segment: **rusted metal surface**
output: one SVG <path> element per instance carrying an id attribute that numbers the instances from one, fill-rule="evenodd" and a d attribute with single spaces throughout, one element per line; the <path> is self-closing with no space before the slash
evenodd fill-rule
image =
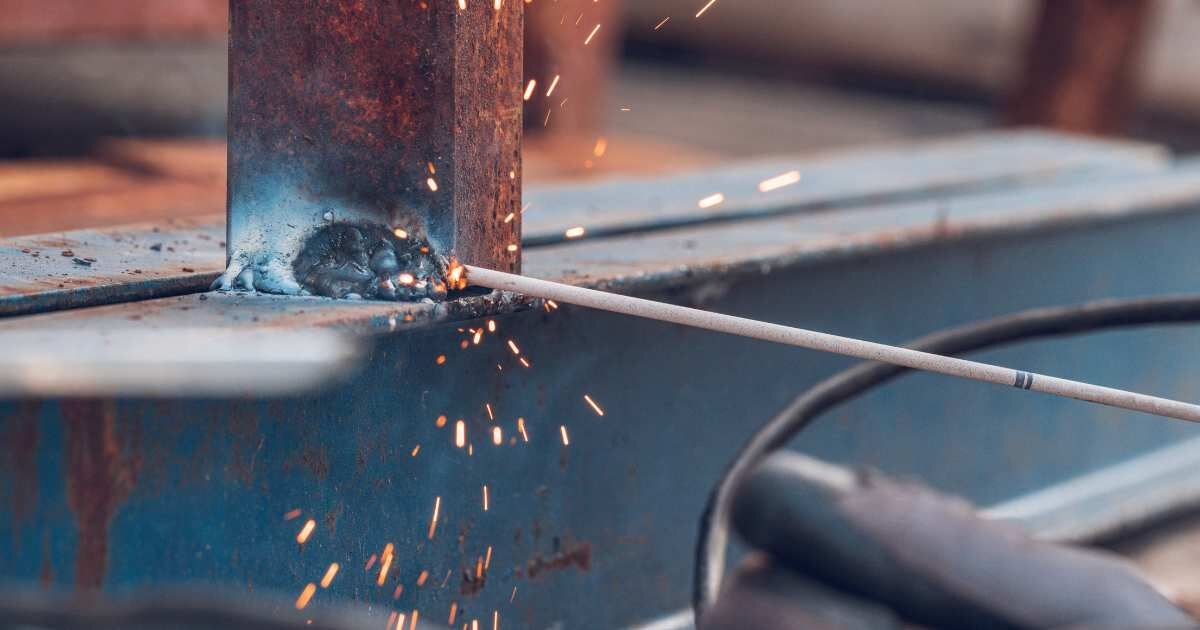
<path id="1" fill-rule="evenodd" d="M 5 261 L 0 267 L 0 316 L 17 315 L 203 291 L 218 274 L 225 248 L 223 223 L 215 218 L 206 220 L 183 220 L 105 230 L 86 230 L 0 240 L 0 257 Z"/>
<path id="2" fill-rule="evenodd" d="M 802 268 L 978 239 L 1103 225 L 1159 215 L 1187 214 L 1200 196 L 1200 163 L 1190 163 L 1159 173 L 1083 177 L 1049 184 L 915 202 L 864 206 L 837 212 L 792 215 L 759 220 L 693 226 L 688 228 L 535 247 L 525 250 L 524 261 L 527 275 L 592 287 L 633 293 L 685 286 L 716 294 L 747 277 L 758 277 L 785 269 Z M 84 325 L 104 328 L 136 325 L 172 329 L 182 324 L 211 328 L 226 325 L 265 327 L 327 326 L 358 332 L 383 332 L 415 328 L 529 308 L 531 301 L 504 295 L 483 296 L 430 305 L 245 295 L 194 295 L 1 321 L 0 330 Z"/>
<path id="3" fill-rule="evenodd" d="M 464 328 L 484 326 L 483 319 L 380 337 L 354 382 L 317 395 L 274 401 L 124 400 L 118 403 L 120 440 L 132 440 L 133 421 L 141 424 L 143 462 L 134 492 L 118 510 L 109 530 L 108 589 L 169 583 L 188 576 L 208 582 L 296 593 L 337 560 L 344 571 L 312 606 L 353 599 L 445 620 L 451 601 L 475 611 L 496 609 L 522 627 L 615 627 L 659 614 L 686 602 L 693 523 L 711 483 L 749 430 L 803 387 L 846 365 L 843 360 L 563 306 L 496 317 L 498 332 L 463 351 Z M 1134 214 L 1037 233 L 992 233 L 926 247 L 879 250 L 875 256 L 777 268 L 771 274 L 703 278 L 646 295 L 716 310 L 895 342 L 937 328 L 1032 305 L 1193 288 L 1195 213 Z M 923 479 L 984 504 L 995 503 L 1122 459 L 1196 437 L 1197 427 L 1158 422 L 1045 398 L 914 375 L 857 402 L 804 435 L 803 451 Z M 1176 328 L 1015 347 L 981 358 L 1187 397 L 1196 379 L 1191 362 L 1200 346 L 1196 329 Z M 36 528 L 22 527 L 21 544 L 10 551 L 9 519 L 0 517 L 0 552 L 6 574 L 35 581 L 42 568 L 42 535 L 65 541 L 52 551 L 54 584 L 72 585 L 75 531 L 58 529 L 65 503 L 53 475 L 43 480 Z M 554 559 L 572 540 L 590 544 L 590 571 L 570 567 L 523 576 L 531 558 Z M 65 447 L 56 431 L 59 405 L 47 403 L 38 459 L 53 472 Z M 396 543 L 400 571 L 381 588 L 362 566 L 388 542 Z M 494 549 L 485 585 L 468 600 L 460 594 L 460 574 L 490 547 Z M 474 455 L 454 447 L 453 422 L 461 416 L 469 428 Z M 142 324 L 168 327 L 202 312 L 165 311 Z M 490 403 L 504 432 L 504 446 L 491 445 L 484 402 Z M 307 517 L 319 523 L 311 541 L 300 547 L 294 537 Z M 516 417 L 524 417 L 531 442 L 510 444 Z M 442 519 L 432 542 L 427 535 L 432 507 L 440 495 Z M 514 338 L 533 367 L 522 368 L 504 342 Z M 606 411 L 598 418 L 581 398 L 588 392 Z M 492 503 L 483 513 L 480 488 L 487 483 Z M 77 312 L 23 319 L 41 321 L 83 315 Z M 570 447 L 560 444 L 559 424 L 570 429 Z M 424 588 L 414 584 L 421 570 L 431 573 Z M 1013 273 L 1015 259 L 1037 273 Z M 1086 448 L 1062 448 L 1087 435 Z M 294 508 L 304 516 L 283 519 Z"/>
<path id="4" fill-rule="evenodd" d="M 1149 144 L 1109 142 L 1035 131 L 980 133 L 957 138 L 891 147 L 834 152 L 824 156 L 791 159 L 783 158 L 739 163 L 661 178 L 625 178 L 571 185 L 550 186 L 530 192 L 530 207 L 525 213 L 525 246 L 566 241 L 565 228 L 584 226 L 589 236 L 617 235 L 758 217 L 850 209 L 857 206 L 952 195 L 961 196 L 998 188 L 1027 187 L 1088 174 L 1152 172 L 1167 167 L 1167 155 L 1162 149 Z M 798 173 L 798 183 L 763 192 L 758 186 L 775 176 Z M 719 192 L 725 200 L 709 207 L 700 207 L 699 201 Z"/>
<path id="5" fill-rule="evenodd" d="M 100 3 L 89 0 L 0 0 L 0 13 L 5 17 L 0 22 L 0 43 L 11 45 L 21 43 L 42 44 L 54 42 L 89 40 L 123 40 L 221 38 L 227 29 L 227 0 L 110 0 Z"/>
<path id="6" fill-rule="evenodd" d="M 1152 0 L 1042 0 L 1025 53 L 1020 77 L 1011 89 L 1006 117 L 1011 124 L 1047 126 L 1065 130 L 1093 133 L 1116 133 L 1123 130 L 1137 102 L 1137 69 L 1150 32 L 1156 2 Z"/>
<path id="7" fill-rule="evenodd" d="M 5 448 L 1 465 L 4 473 L 0 478 L 0 490 L 9 510 L 13 532 L 14 542 L 20 539 L 22 527 L 27 526 L 37 506 L 39 495 L 39 479 L 36 457 L 40 434 L 38 423 L 38 414 L 42 405 L 35 401 L 25 401 L 15 405 L 5 423 L 0 438 Z"/>
<path id="8" fill-rule="evenodd" d="M 452 602 L 474 614 L 502 610 L 502 627 L 614 627 L 656 616 L 685 602 L 693 538 L 688 532 L 710 486 L 748 430 L 805 386 L 846 365 L 844 360 L 564 306 L 557 310 L 497 295 L 432 305 L 410 305 L 257 295 L 205 294 L 5 319 L 0 330 L 133 328 L 166 331 L 185 326 L 231 326 L 250 331 L 320 326 L 379 333 L 351 382 L 295 399 L 157 401 L 125 397 L 114 404 L 112 439 L 99 429 L 90 440 L 121 445 L 120 456 L 86 464 L 107 487 L 105 568 L 87 567 L 83 576 L 112 590 L 187 579 L 295 593 L 337 560 L 344 570 L 312 606 L 353 599 L 443 620 Z M 530 248 L 526 272 L 715 310 L 887 342 L 904 340 L 941 327 L 1036 305 L 1195 289 L 1200 166 L 1188 164 L 1166 171 L 1060 179 L 1018 189 L 719 224 Z M 984 504 L 994 503 L 1196 436 L 1197 429 L 1127 415 L 916 374 L 853 404 L 804 436 L 804 451 L 918 477 Z M 1200 334 L 1190 329 L 1165 329 L 1010 348 L 979 359 L 1191 398 Z M 15 529 L 5 501 L 0 505 L 0 575 L 61 586 L 76 584 L 78 536 L 73 494 L 67 491 L 69 407 L 50 400 L 41 409 L 36 461 L 41 477 L 33 515 Z M 378 571 L 359 571 L 388 541 L 396 544 L 400 570 L 377 587 Z M 453 427 L 463 417 L 474 453 L 454 446 Z M 483 328 L 487 317 L 499 330 L 474 346 L 467 328 Z M 295 534 L 307 517 L 319 523 L 310 541 L 297 546 Z M 8 430 L 16 403 L 0 403 L 0 430 Z M 439 496 L 442 520 L 429 540 L 430 514 Z M 586 392 L 604 406 L 605 417 L 596 416 L 581 397 Z M 491 567 L 475 579 L 475 566 L 492 546 Z M 514 338 L 531 367 L 520 365 L 506 341 Z M 481 485 L 489 484 L 490 510 L 481 509 Z M 524 418 L 531 441 L 518 438 L 517 417 Z M 504 429 L 501 446 L 488 440 L 493 425 Z M 570 446 L 563 446 L 558 427 L 570 428 Z M 1088 448 L 1065 449 L 1084 435 Z M 462 570 L 473 575 L 463 596 Z"/>
<path id="9" fill-rule="evenodd" d="M 238 282 L 273 292 L 296 293 L 301 289 L 290 267 L 304 240 L 317 228 L 333 222 L 399 228 L 432 241 L 438 253 L 505 269 L 519 268 L 519 254 L 507 247 L 520 241 L 520 86 L 522 2 L 506 2 L 496 9 L 489 3 L 370 3 L 358 1 L 231 0 L 229 122 L 229 285 Z"/>
<path id="10" fill-rule="evenodd" d="M 657 180 L 614 180 L 570 186 L 533 187 L 527 193 L 528 208 L 524 214 L 524 243 L 530 256 L 541 246 L 564 242 L 567 228 L 584 226 L 589 237 L 629 234 L 752 217 L 841 210 L 863 204 L 880 205 L 933 197 L 949 199 L 1014 185 L 1055 187 L 1076 179 L 1106 173 L 1148 173 L 1166 168 L 1163 151 L 1146 144 L 1095 140 L 1034 132 L 1009 133 L 916 144 L 903 148 L 844 151 L 820 158 L 774 160 L 735 164 Z M 0 315 L 20 314 L 197 291 L 206 288 L 223 266 L 223 222 L 198 220 L 149 227 L 64 233 L 51 238 L 79 244 L 85 256 L 99 260 L 91 268 L 77 266 L 71 258 L 30 257 L 44 247 L 45 237 L 0 240 L 0 267 L 14 270 L 8 275 L 0 274 L 7 289 L 0 291 Z M 212 177 L 211 168 L 184 168 L 169 157 L 147 148 L 134 151 L 139 166 L 154 171 L 187 172 L 189 177 Z M 793 169 L 803 177 L 798 184 L 764 194 L 757 191 L 758 182 Z M 695 201 L 718 190 L 727 194 L 724 204 L 700 210 Z M 175 239 L 188 240 L 194 247 L 181 257 Z M 407 309 L 387 308 L 389 314 L 420 316 Z M 1036 192 L 1025 192 L 1021 198 L 1032 198 Z M 186 235 L 194 228 L 203 234 Z M 125 273 L 139 268 L 144 274 Z"/>
<path id="11" fill-rule="evenodd" d="M 766 220 L 699 226 L 656 233 L 551 246 L 528 251 L 525 263 L 527 275 L 619 291 L 640 291 L 690 284 L 728 285 L 739 276 L 767 275 L 780 269 L 826 264 L 836 260 L 859 259 L 897 251 L 1006 235 L 1033 234 L 1161 214 L 1187 214 L 1194 211 L 1200 190 L 1200 163 L 1193 163 L 1160 174 L 1100 177 L 1045 187 L 1029 187 L 934 200 L 888 205 L 870 205 L 838 212 L 779 217 Z"/>
<path id="12" fill-rule="evenodd" d="M 77 531 L 74 582 L 78 590 L 98 589 L 104 585 L 109 562 L 109 530 L 112 520 L 137 483 L 140 461 L 139 431 L 132 432 L 132 444 L 123 444 L 118 438 L 116 408 L 114 401 L 74 400 L 63 402 L 62 413 L 66 428 L 66 471 L 67 503 L 75 514 Z"/>

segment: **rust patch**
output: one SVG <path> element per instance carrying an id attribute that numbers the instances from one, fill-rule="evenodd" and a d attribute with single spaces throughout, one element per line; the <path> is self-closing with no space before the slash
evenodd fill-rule
<path id="1" fill-rule="evenodd" d="M 583 541 L 568 545 L 547 558 L 539 554 L 527 562 L 525 569 L 525 575 L 532 580 L 547 572 L 566 569 L 575 567 L 582 571 L 590 571 L 591 567 L 592 552 L 590 543 Z"/>
<path id="2" fill-rule="evenodd" d="M 111 401 L 75 400 L 61 403 L 66 430 L 67 501 L 77 518 L 78 542 L 75 564 L 75 585 L 78 590 L 94 590 L 102 586 L 108 564 L 109 527 L 116 512 L 135 486 L 141 461 L 136 454 L 140 441 L 135 433 L 132 448 L 134 455 L 125 452 L 118 436 L 115 403 Z"/>
<path id="3" fill-rule="evenodd" d="M 318 480 L 324 481 L 329 474 L 330 466 L 326 449 L 322 446 L 315 446 L 307 445 L 301 452 L 283 462 L 283 469 L 286 473 L 294 467 L 299 467 L 308 471 Z"/>
<path id="4" fill-rule="evenodd" d="M 15 548 L 19 543 L 22 524 L 30 518 L 37 503 L 39 488 L 36 456 L 39 433 L 37 422 L 41 404 L 36 402 L 25 402 L 16 404 L 15 414 L 8 419 L 8 428 L 3 437 L 3 444 L 9 452 L 4 458 L 8 474 L 4 476 L 9 485 L 8 493 L 12 519 L 12 526 Z"/>

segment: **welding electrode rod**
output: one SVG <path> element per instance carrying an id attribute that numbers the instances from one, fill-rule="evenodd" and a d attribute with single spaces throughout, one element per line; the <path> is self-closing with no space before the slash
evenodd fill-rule
<path id="1" fill-rule="evenodd" d="M 466 266 L 467 279 L 470 284 L 602 310 L 688 326 L 776 343 L 795 346 L 903 366 L 909 368 L 1061 396 L 1136 411 L 1200 423 L 1200 406 L 1183 402 L 1002 367 L 846 337 L 763 322 L 627 296 L 599 291 L 475 267 Z"/>

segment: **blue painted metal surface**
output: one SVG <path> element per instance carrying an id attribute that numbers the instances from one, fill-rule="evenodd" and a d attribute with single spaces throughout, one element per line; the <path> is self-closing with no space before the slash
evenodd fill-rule
<path id="1" fill-rule="evenodd" d="M 525 248 L 564 243 L 566 229 L 586 225 L 589 238 L 638 233 L 757 217 L 777 216 L 942 196 L 951 197 L 1018 186 L 1109 175 L 1162 172 L 1169 165 L 1164 151 L 1152 145 L 1125 141 L 1098 140 L 1037 131 L 969 136 L 914 144 L 900 149 L 858 149 L 805 158 L 782 158 L 735 164 L 659 179 L 623 179 L 550 186 L 534 186 L 524 191 L 528 209 L 522 213 Z M 131 226 L 0 240 L 0 317 L 20 315 L 193 293 L 205 290 L 225 267 L 225 216 L 176 222 L 161 226 Z M 803 184 L 764 193 L 756 190 L 760 181 L 790 170 L 801 171 Z M 725 193 L 726 202 L 710 209 L 697 209 L 696 201 L 717 191 Z"/>
<path id="2" fill-rule="evenodd" d="M 356 381 L 294 400 L 34 401 L 1 403 L 0 573 L 4 578 L 115 589 L 191 580 L 295 591 L 321 577 L 330 562 L 342 563 L 340 575 L 313 602 L 357 599 L 383 609 L 421 609 L 423 618 L 445 619 L 452 601 L 473 618 L 498 610 L 514 627 L 615 627 L 672 611 L 686 600 L 695 525 L 705 494 L 745 435 L 806 386 L 849 364 L 849 360 L 565 306 L 503 313 L 478 347 L 457 327 L 481 327 L 485 319 L 380 334 Z M 530 251 L 530 269 L 565 276 L 704 308 L 888 342 L 1012 310 L 1098 298 L 1196 290 L 1199 178 L 1193 170 L 1144 184 L 1063 194 L 1043 205 L 1018 193 L 954 205 L 949 216 L 910 205 L 792 225 L 785 219 L 759 222 L 759 251 L 752 231 L 716 226 L 674 234 L 637 254 L 645 238 L 613 239 L 607 264 L 601 243 Z M 1200 427 L 941 377 L 915 374 L 840 409 L 800 439 L 797 447 L 822 457 L 915 476 L 986 505 L 1200 435 Z M 1120 332 L 1020 346 L 979 356 L 985 360 L 1189 400 L 1198 400 L 1200 329 L 1167 328 Z M 272 299 L 238 298 L 205 301 L 226 306 L 240 299 L 264 321 L 238 319 L 237 310 L 196 313 L 180 306 L 207 308 L 191 296 L 13 320 L 5 326 L 169 325 L 173 318 L 269 326 L 331 324 L 385 331 L 405 307 L 306 301 L 303 314 Z M 363 567 L 391 541 L 398 557 L 385 586 L 376 585 L 380 564 Z M 673 237 L 681 251 L 699 251 L 690 266 L 670 266 Z M 473 454 L 454 445 L 454 423 L 463 417 Z M 318 525 L 302 547 L 294 538 L 307 517 Z M 792 250 L 777 242 L 784 226 L 799 233 Z M 492 552 L 483 583 L 472 576 L 490 545 Z M 513 339 L 533 367 L 520 366 L 506 340 Z M 586 392 L 605 408 L 601 418 L 582 399 Z M 428 538 L 434 504 L 441 506 L 434 538 Z M 502 446 L 490 443 L 493 425 L 503 428 Z M 517 417 L 525 418 L 529 443 L 518 434 Z M 700 264 L 724 244 L 727 257 Z"/>

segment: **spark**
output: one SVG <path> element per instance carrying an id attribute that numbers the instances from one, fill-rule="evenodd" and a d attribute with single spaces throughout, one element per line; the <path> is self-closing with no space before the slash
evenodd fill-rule
<path id="1" fill-rule="evenodd" d="M 620 111 L 625 112 L 631 112 L 632 110 L 632 108 L 628 107 L 622 107 L 621 106 Z"/>
<path id="2" fill-rule="evenodd" d="M 445 355 L 438 355 L 435 361 L 437 365 L 441 365 L 445 364 L 447 359 Z"/>
<path id="3" fill-rule="evenodd" d="M 385 624 L 385 630 L 394 630 L 397 619 L 398 613 L 396 611 L 392 611 L 389 616 Z"/>
<path id="4" fill-rule="evenodd" d="M 417 624 L 419 617 L 419 610 L 413 609 L 411 617 L 410 622 L 409 630 L 416 630 Z"/>
<path id="5" fill-rule="evenodd" d="M 289 521 L 294 519 L 298 517 L 302 514 L 302 509 L 296 508 L 286 513 L 283 517 L 285 521 Z"/>
<path id="6" fill-rule="evenodd" d="M 436 192 L 438 191 L 438 184 L 433 177 L 428 178 L 426 183 L 431 191 Z"/>
<path id="7" fill-rule="evenodd" d="M 490 544 L 487 549 L 485 554 L 484 567 L 485 570 L 489 569 L 490 565 L 490 561 L 492 556 L 493 548 Z"/>
<path id="8" fill-rule="evenodd" d="M 490 403 L 485 403 L 485 409 L 490 420 L 494 422 L 495 419 L 493 410 Z"/>
<path id="9" fill-rule="evenodd" d="M 428 578 L 429 574 L 428 570 L 422 570 L 420 573 L 416 582 L 417 586 L 423 586 Z"/>
<path id="10" fill-rule="evenodd" d="M 471 630 L 479 630 L 478 624 L 478 620 L 477 619 L 473 619 L 471 623 Z"/>
<path id="11" fill-rule="evenodd" d="M 475 571 L 475 576 L 477 579 L 482 578 L 483 574 L 483 560 L 481 557 L 477 557 L 477 561 Z"/>
<path id="12" fill-rule="evenodd" d="M 565 238 L 572 239 L 582 237 L 586 232 L 585 228 L 581 226 L 578 226 L 569 228 L 565 232 Z"/>
<path id="13" fill-rule="evenodd" d="M 465 10 L 466 8 L 466 0 L 458 0 L 458 6 L 460 10 Z"/>
<path id="14" fill-rule="evenodd" d="M 395 236 L 401 239 L 408 239 L 408 232 L 401 228 L 395 228 L 394 231 Z"/>
<path id="15" fill-rule="evenodd" d="M 560 307 L 559 306 L 554 300 L 547 300 L 547 304 L 552 308 L 556 310 Z"/>
<path id="16" fill-rule="evenodd" d="M 403 592 L 404 588 L 402 583 L 398 583 L 396 587 L 393 592 L 393 599 L 398 600 L 401 596 Z"/>
<path id="17" fill-rule="evenodd" d="M 493 630 L 499 630 L 499 619 L 498 610 L 494 610 L 493 615 Z"/>
<path id="18" fill-rule="evenodd" d="M 394 556 L 394 553 L 385 553 L 381 560 L 379 573 L 377 579 L 377 586 L 383 586 L 386 581 Z"/>
<path id="19" fill-rule="evenodd" d="M 514 341 L 510 339 L 507 343 L 508 346 L 514 355 L 520 355 L 520 350 Z"/>
<path id="20" fill-rule="evenodd" d="M 503 440 L 502 435 L 502 431 L 501 427 L 497 426 L 492 428 L 492 440 L 494 445 L 498 446 L 502 444 Z"/>
<path id="21" fill-rule="evenodd" d="M 584 44 L 586 47 L 590 43 L 601 27 L 601 24 L 598 23 L 593 29 L 586 39 L 585 38 Z"/>
<path id="22" fill-rule="evenodd" d="M 560 431 L 562 442 L 564 446 L 569 446 L 569 437 L 565 425 L 560 425 Z"/>
<path id="23" fill-rule="evenodd" d="M 488 487 L 485 483 L 482 487 L 482 507 L 485 512 L 489 511 L 489 496 Z"/>
<path id="24" fill-rule="evenodd" d="M 330 564 L 320 583 L 321 588 L 328 588 L 330 584 L 331 584 L 339 569 L 339 564 L 335 562 Z"/>
<path id="25" fill-rule="evenodd" d="M 518 245 L 514 244 L 509 244 L 506 249 L 510 252 L 515 252 L 519 249 Z"/>
<path id="26" fill-rule="evenodd" d="M 515 213 L 510 212 L 504 219 L 504 223 L 510 223 L 515 217 Z"/>
<path id="27" fill-rule="evenodd" d="M 717 193 L 701 199 L 698 203 L 698 207 L 704 209 L 710 208 L 719 205 L 725 201 L 725 196 L 721 193 Z"/>
<path id="28" fill-rule="evenodd" d="M 710 1 L 700 9 L 695 16 L 695 18 L 699 18 L 711 7 L 715 4 L 717 0 L 708 0 Z"/>
<path id="29" fill-rule="evenodd" d="M 443 415 L 439 415 L 436 420 L 435 424 L 437 428 L 442 428 L 446 425 L 447 421 L 447 416 Z"/>
<path id="30" fill-rule="evenodd" d="M 477 345 L 481 343 L 483 333 L 483 329 L 481 328 L 474 332 L 472 340 L 473 344 Z"/>
<path id="31" fill-rule="evenodd" d="M 514 586 L 510 598 L 510 603 L 511 603 L 515 600 L 515 596 L 517 592 L 517 586 Z"/>
<path id="32" fill-rule="evenodd" d="M 301 610 L 305 608 L 315 593 L 317 588 L 316 584 L 312 583 L 308 583 L 300 594 L 295 603 L 295 607 L 297 610 Z"/>
<path id="33" fill-rule="evenodd" d="M 494 333 L 497 327 L 495 321 L 496 320 L 488 320 L 487 325 L 487 329 L 489 333 Z"/>
<path id="34" fill-rule="evenodd" d="M 561 75 L 555 75 L 555 76 L 550 85 L 546 93 L 546 97 L 550 97 L 553 93 L 555 89 L 559 82 Z"/>
<path id="35" fill-rule="evenodd" d="M 660 29 L 670 20 L 670 16 L 667 16 L 661 21 L 653 28 L 654 31 L 658 31 Z"/>
<path id="36" fill-rule="evenodd" d="M 455 431 L 455 441 L 456 447 L 461 448 L 465 447 L 465 423 L 462 419 L 456 420 Z"/>
<path id="37" fill-rule="evenodd" d="M 435 504 L 428 533 L 428 537 L 431 541 L 434 537 L 440 509 L 441 497 L 437 496 L 435 500 Z"/>
<path id="38" fill-rule="evenodd" d="M 456 601 L 452 601 L 449 614 L 448 620 L 448 624 L 453 625 L 457 616 L 458 606 Z"/>
<path id="39" fill-rule="evenodd" d="M 412 457 L 416 457 L 420 451 L 422 445 L 418 444 L 413 448 L 414 449 L 410 452 Z"/>
<path id="40" fill-rule="evenodd" d="M 608 143 L 606 137 L 599 137 L 597 140 L 593 150 L 593 155 L 597 158 L 603 157 L 606 152 Z"/>
<path id="41" fill-rule="evenodd" d="M 296 539 L 299 544 L 305 544 L 315 529 L 316 523 L 314 519 L 308 519 L 298 534 Z"/>
<path id="42" fill-rule="evenodd" d="M 518 359 L 519 361 L 524 367 L 529 368 L 531 367 L 531 364 L 523 357 L 522 357 Z"/>
<path id="43" fill-rule="evenodd" d="M 524 92 L 523 99 L 525 101 L 529 101 L 532 97 L 536 88 L 537 83 L 536 79 L 530 79 Z"/>
<path id="44" fill-rule="evenodd" d="M 583 398 L 587 403 L 593 409 L 597 415 L 602 417 L 604 416 L 604 412 L 600 406 L 586 393 Z"/>
<path id="45" fill-rule="evenodd" d="M 526 431 L 525 422 L 523 417 L 519 417 L 517 422 L 518 430 L 520 433 L 524 442 L 528 443 L 529 439 Z"/>
<path id="46" fill-rule="evenodd" d="M 403 285 L 411 285 L 415 283 L 415 277 L 408 273 L 401 273 L 398 277 L 399 282 Z"/>
<path id="47" fill-rule="evenodd" d="M 431 162 L 427 162 L 427 167 L 429 170 L 430 174 L 436 174 L 436 169 L 433 163 Z"/>
<path id="48" fill-rule="evenodd" d="M 764 180 L 758 186 L 758 190 L 765 193 L 798 183 L 801 179 L 801 174 L 799 170 L 795 170 Z"/>
<path id="49" fill-rule="evenodd" d="M 372 554 L 368 559 L 364 567 L 364 571 L 369 571 L 374 565 L 377 560 L 377 554 Z"/>
<path id="50" fill-rule="evenodd" d="M 502 6 L 503 0 L 494 0 L 494 10 L 498 11 L 500 10 Z"/>

